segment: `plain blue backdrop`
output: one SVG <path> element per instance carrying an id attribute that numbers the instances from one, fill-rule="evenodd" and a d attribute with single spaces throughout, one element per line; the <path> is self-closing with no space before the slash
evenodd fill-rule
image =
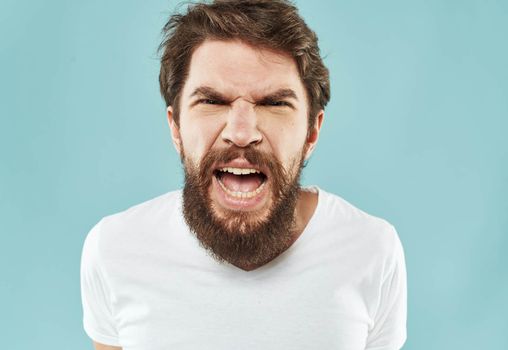
<path id="1" fill-rule="evenodd" d="M 508 2 L 491 0 L 339 1 L 301 1 L 297 2 L 305 19 L 320 37 L 321 48 L 331 72 L 332 96 L 317 149 L 304 174 L 304 184 L 316 184 L 341 196 L 369 213 L 385 218 L 396 225 L 406 253 L 409 298 L 408 339 L 404 350 L 447 349 L 508 349 L 508 307 L 508 229 L 508 121 Z M 0 328 L 2 349 L 91 349 L 91 343 L 82 330 L 79 279 L 80 250 L 88 230 L 102 217 L 182 186 L 180 162 L 171 143 L 157 81 L 159 65 L 156 52 L 162 28 L 176 1 L 28 1 L 2 0 L 0 4 L 0 277 Z"/>

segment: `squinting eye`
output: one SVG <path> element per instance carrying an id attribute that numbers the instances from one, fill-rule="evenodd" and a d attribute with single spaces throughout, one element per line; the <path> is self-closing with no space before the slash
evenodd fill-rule
<path id="1" fill-rule="evenodd" d="M 201 104 L 214 105 L 218 105 L 223 104 L 220 101 L 212 99 L 202 99 L 197 102 Z"/>
<path id="2" fill-rule="evenodd" d="M 266 101 L 262 103 L 261 104 L 261 105 L 266 106 L 281 107 L 285 106 L 289 106 L 291 105 L 287 102 L 283 101 Z"/>

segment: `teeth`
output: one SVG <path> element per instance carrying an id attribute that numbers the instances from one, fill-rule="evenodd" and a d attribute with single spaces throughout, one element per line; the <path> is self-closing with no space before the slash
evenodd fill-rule
<path id="1" fill-rule="evenodd" d="M 249 192 L 240 192 L 232 191 L 226 188 L 222 182 L 223 181 L 218 180 L 218 182 L 222 189 L 229 195 L 236 198 L 251 198 L 255 196 L 261 192 L 265 185 L 264 181 L 256 190 Z"/>
<path id="2" fill-rule="evenodd" d="M 219 170 L 223 172 L 228 172 L 233 174 L 236 175 L 246 175 L 254 173 L 259 173 L 261 172 L 255 169 L 243 168 L 224 167 Z"/>

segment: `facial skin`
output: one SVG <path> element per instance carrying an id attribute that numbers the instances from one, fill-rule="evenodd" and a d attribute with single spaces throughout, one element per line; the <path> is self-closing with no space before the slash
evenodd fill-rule
<path id="1" fill-rule="evenodd" d="M 324 111 L 319 112 L 314 126 L 308 127 L 308 102 L 305 89 L 300 79 L 295 61 L 287 55 L 254 47 L 239 41 L 215 41 L 207 40 L 197 48 L 192 57 L 188 77 L 181 94 L 179 124 L 174 123 L 172 107 L 168 107 L 168 118 L 174 144 L 182 158 L 186 172 L 186 187 L 184 191 L 184 216 L 202 243 L 219 260 L 225 260 L 246 270 L 255 268 L 271 260 L 288 248 L 300 234 L 313 213 L 317 200 L 313 194 L 299 191 L 299 176 L 303 162 L 312 152 L 317 141 Z M 220 226 L 206 227 L 212 220 Z M 255 174 L 239 175 L 250 171 L 260 172 Z"/>

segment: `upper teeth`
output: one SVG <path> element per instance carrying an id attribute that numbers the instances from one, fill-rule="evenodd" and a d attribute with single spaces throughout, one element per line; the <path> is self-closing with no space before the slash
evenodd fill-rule
<path id="1" fill-rule="evenodd" d="M 255 169 L 243 168 L 224 167 L 219 170 L 223 172 L 228 172 L 233 174 L 236 175 L 245 175 L 255 173 L 259 173 L 261 172 Z"/>

